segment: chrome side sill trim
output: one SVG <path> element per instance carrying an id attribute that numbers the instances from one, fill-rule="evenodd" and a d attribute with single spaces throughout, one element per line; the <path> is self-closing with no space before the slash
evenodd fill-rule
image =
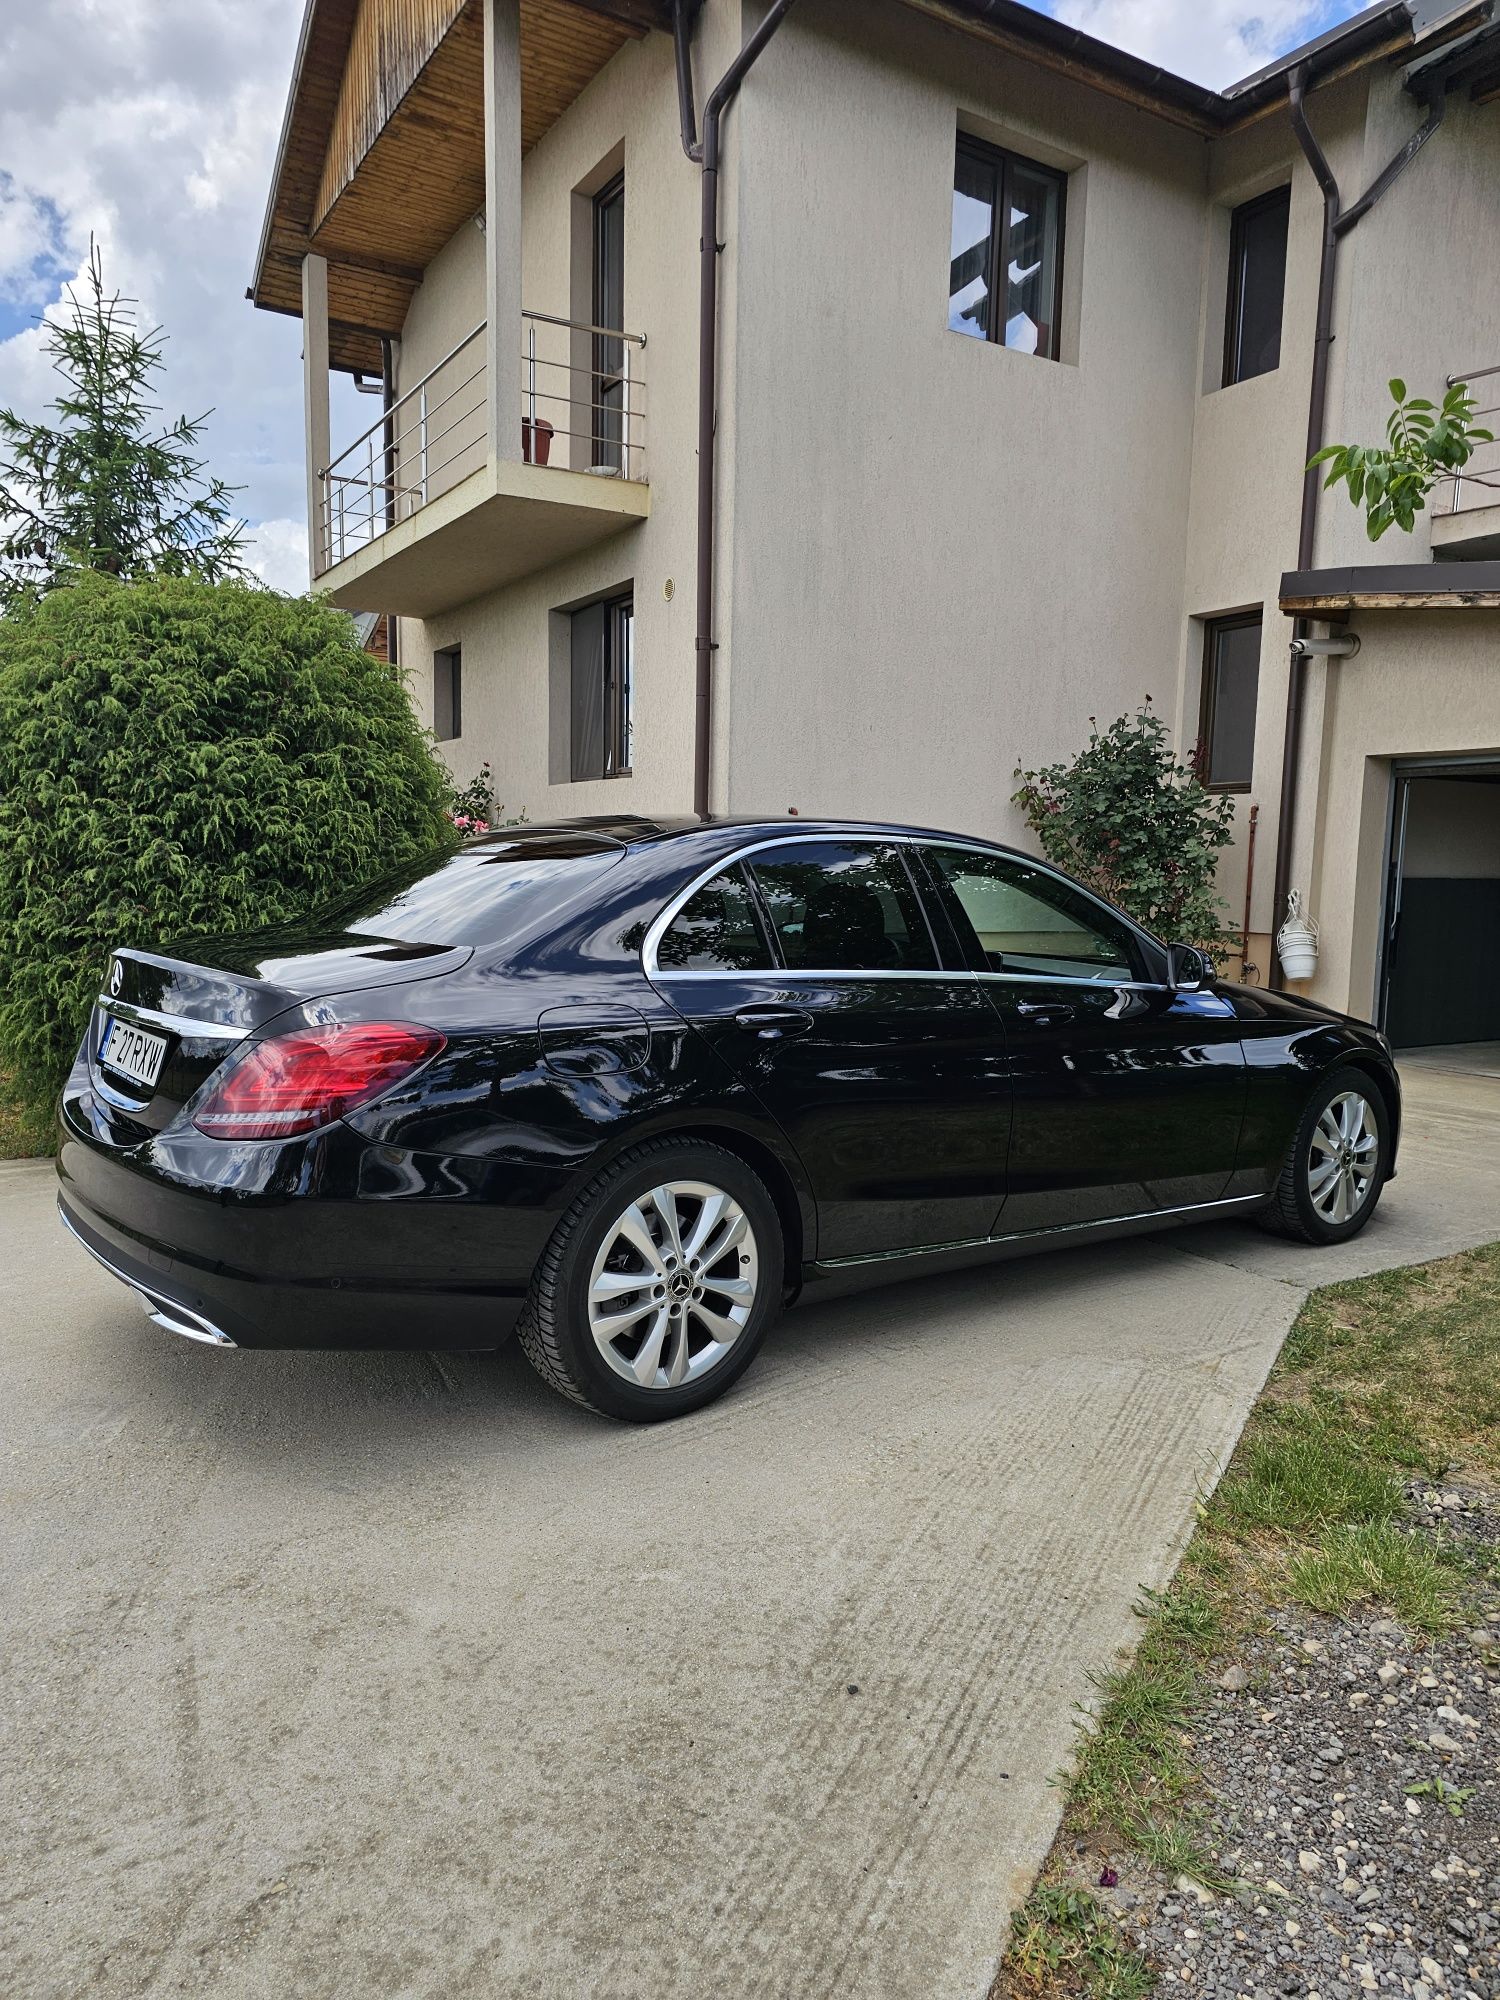
<path id="1" fill-rule="evenodd" d="M 1080 1235 L 1088 1231 L 1191 1216 L 1208 1217 L 1223 1211 L 1236 1211 L 1265 1206 L 1266 1196 L 1250 1195 L 1100 1218 L 1083 1222 L 1063 1223 L 990 1236 L 876 1252 L 865 1255 L 818 1261 L 820 1269 L 831 1270 L 959 1250 L 995 1247 L 1059 1236 Z"/>
<path id="2" fill-rule="evenodd" d="M 96 1262 L 129 1289 L 141 1304 L 148 1318 L 163 1329 L 194 1341 L 219 1347 L 234 1348 L 238 1343 L 205 1317 L 178 1303 L 144 1288 L 139 1281 L 122 1271 L 84 1237 L 72 1222 L 59 1197 L 58 1212 L 62 1225 Z"/>

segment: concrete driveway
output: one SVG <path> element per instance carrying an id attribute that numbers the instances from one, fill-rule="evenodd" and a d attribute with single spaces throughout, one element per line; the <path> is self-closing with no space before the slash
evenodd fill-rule
<path id="1" fill-rule="evenodd" d="M 4 1410 L 3 1990 L 34 2000 L 57 1996 L 607 1996 L 607 2000 L 980 1996 L 991 1976 L 1008 1908 L 1049 1843 L 1074 1704 L 1130 1635 L 1137 1585 L 1165 1581 L 1190 1523 L 1195 1488 L 1221 1465 L 1307 1286 L 1383 1265 L 1433 1257 L 1500 1234 L 1500 1081 L 1412 1071 L 1404 1168 L 1372 1229 L 1344 1250 L 1312 1254 L 1237 1226 L 1178 1233 L 889 1291 L 788 1317 L 737 1394 L 668 1429 L 635 1432 L 592 1419 L 544 1391 L 520 1358 L 219 1354 L 165 1336 L 59 1232 L 45 1167 L 0 1167 L 0 1396 Z"/>

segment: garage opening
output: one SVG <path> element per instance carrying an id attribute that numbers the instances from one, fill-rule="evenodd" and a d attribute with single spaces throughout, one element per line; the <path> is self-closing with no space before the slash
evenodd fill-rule
<path id="1" fill-rule="evenodd" d="M 1395 765 L 1392 834 L 1388 887 L 1382 1023 L 1394 1046 L 1449 1067 L 1500 1074 L 1500 756 Z"/>

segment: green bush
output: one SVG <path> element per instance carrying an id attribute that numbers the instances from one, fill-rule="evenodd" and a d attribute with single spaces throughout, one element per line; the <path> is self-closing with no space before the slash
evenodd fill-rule
<path id="1" fill-rule="evenodd" d="M 1166 725 L 1150 706 L 1149 698 L 1136 715 L 1120 717 L 1101 731 L 1092 717 L 1088 744 L 1070 764 L 1014 772 L 1021 784 L 1013 796 L 1048 859 L 1079 878 L 1165 940 L 1193 943 L 1221 961 L 1240 948 L 1241 938 L 1216 890 L 1218 855 L 1234 839 L 1234 799 L 1207 791 L 1194 770 L 1174 759 Z"/>
<path id="2" fill-rule="evenodd" d="M 53 1098 L 73 1058 L 111 946 L 156 946 L 178 934 L 251 928 L 288 919 L 358 880 L 455 838 L 444 811 L 445 779 L 414 717 L 398 671 L 359 649 L 348 617 L 312 599 L 287 599 L 257 587 L 162 577 L 131 583 L 88 577 L 0 620 L 0 1062 L 14 1071 L 22 1099 L 35 1105 Z"/>

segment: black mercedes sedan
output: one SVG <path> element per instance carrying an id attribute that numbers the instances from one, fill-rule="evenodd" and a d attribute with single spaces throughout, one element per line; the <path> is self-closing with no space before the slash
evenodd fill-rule
<path id="1" fill-rule="evenodd" d="M 223 1346 L 494 1349 L 514 1330 L 545 1380 L 580 1403 L 628 1421 L 668 1418 L 708 1403 L 742 1374 L 782 1306 L 850 1287 L 1206 1218 L 1251 1215 L 1308 1244 L 1339 1242 L 1365 1226 L 1394 1167 L 1401 1101 L 1388 1045 L 1374 1029 L 1291 995 L 1224 984 L 1194 948 L 1161 942 L 1051 866 L 985 841 L 905 827 L 795 820 L 698 823 L 603 817 L 499 831 L 380 880 L 293 928 L 115 953 L 61 1104 L 60 1205 L 65 1225 L 168 1329 Z"/>

